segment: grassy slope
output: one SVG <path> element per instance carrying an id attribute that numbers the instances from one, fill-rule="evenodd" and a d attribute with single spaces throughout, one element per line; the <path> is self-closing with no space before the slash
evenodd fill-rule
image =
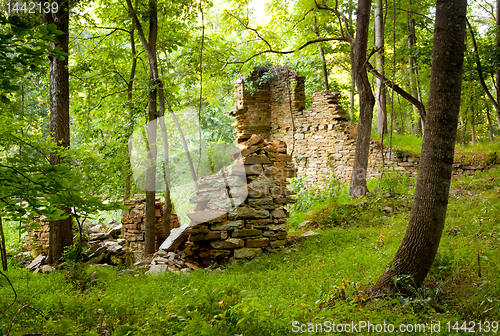
<path id="1" fill-rule="evenodd" d="M 406 228 L 413 185 L 413 180 L 390 175 L 382 185 L 384 190 L 398 191 L 397 198 L 374 197 L 361 207 L 346 208 L 347 196 L 320 200 L 326 207 L 313 202 L 307 203 L 308 194 L 302 195 L 302 212 L 296 212 L 291 221 L 293 227 L 304 218 L 318 219 L 314 224 L 320 234 L 290 248 L 267 255 L 254 261 L 230 265 L 222 274 L 202 270 L 180 275 L 168 273 L 160 277 L 118 275 L 115 269 L 79 268 L 47 274 L 33 274 L 23 269 L 12 268 L 8 274 L 18 293 L 17 301 L 0 318 L 0 329 L 6 332 L 15 317 L 11 334 L 42 332 L 47 334 L 178 335 L 280 335 L 291 333 L 291 321 L 318 323 L 327 319 L 347 323 L 361 321 L 399 323 L 442 321 L 442 330 L 447 320 L 500 320 L 500 252 L 498 219 L 500 215 L 500 168 L 454 181 L 446 226 L 439 252 L 424 289 L 420 290 L 416 299 L 400 298 L 364 301 L 368 286 L 374 283 L 398 247 Z M 0 311 L 4 312 L 14 297 L 5 279 L 0 279 Z M 27 306 L 35 308 L 44 316 L 29 308 L 19 309 Z"/>

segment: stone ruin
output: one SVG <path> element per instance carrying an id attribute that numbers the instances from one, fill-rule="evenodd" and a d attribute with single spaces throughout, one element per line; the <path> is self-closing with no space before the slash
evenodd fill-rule
<path id="1" fill-rule="evenodd" d="M 313 94 L 311 108 L 305 109 L 305 94 L 304 77 L 284 66 L 256 68 L 246 80 L 238 79 L 235 85 L 235 109 L 228 113 L 236 119 L 235 125 L 237 132 L 236 142 L 241 151 L 241 155 L 233 166 L 226 167 L 214 175 L 200 179 L 199 188 L 189 201 L 196 204 L 195 212 L 188 214 L 191 221 L 180 227 L 177 215 L 172 217 L 172 235 L 165 241 L 161 227 L 162 203 L 156 200 L 156 246 L 161 248 L 156 256 L 161 267 L 167 267 L 166 253 L 171 254 L 168 261 L 169 269 L 182 264 L 189 264 L 191 269 L 197 268 L 196 263 L 203 264 L 230 259 L 250 259 L 262 254 L 262 248 L 286 245 L 287 234 L 286 219 L 288 215 L 285 205 L 295 201 L 287 190 L 287 177 L 299 176 L 315 182 L 334 177 L 341 181 L 349 181 L 355 153 L 356 132 L 340 103 L 340 94 L 332 91 L 318 91 Z M 133 262 L 142 259 L 144 239 L 144 216 L 145 196 L 137 195 L 125 203 L 132 208 L 123 212 L 120 243 Z M 385 166 L 396 171 L 408 171 L 415 175 L 418 158 L 401 159 L 390 157 L 385 153 Z M 372 141 L 367 178 L 378 176 L 382 166 L 382 154 L 378 145 Z M 42 227 L 39 233 L 40 239 L 46 239 L 48 232 Z M 179 256 L 190 259 L 194 264 L 178 260 Z M 99 244 L 103 246 L 107 243 L 103 241 Z"/>
<path id="2" fill-rule="evenodd" d="M 287 153 L 291 156 L 297 170 L 297 175 L 313 182 L 334 177 L 343 182 L 350 181 L 354 159 L 356 142 L 356 127 L 349 122 L 348 117 L 340 103 L 340 93 L 327 90 L 315 92 L 312 97 L 312 107 L 305 109 L 305 78 L 287 67 L 275 66 L 256 69 L 245 79 L 238 79 L 235 85 L 235 109 L 228 113 L 236 119 L 237 142 L 243 142 L 253 134 L 258 134 L 269 141 L 277 139 L 284 141 L 287 145 Z M 371 143 L 367 178 L 378 176 L 382 166 L 382 151 L 376 142 Z M 414 162 L 404 162 L 393 156 L 389 159 L 388 150 L 384 153 L 386 166 L 396 171 L 409 171 L 416 174 Z"/>
<path id="3" fill-rule="evenodd" d="M 192 226 L 188 227 L 184 232 L 188 237 L 183 249 L 186 254 L 202 264 L 206 264 L 213 259 L 250 259 L 261 255 L 263 247 L 277 248 L 286 244 L 287 233 L 286 220 L 288 214 L 284 205 L 295 202 L 287 188 L 287 177 L 295 177 L 295 171 L 291 163 L 291 157 L 286 152 L 286 144 L 280 140 L 270 142 L 254 134 L 242 144 L 241 155 L 232 166 L 226 167 L 214 175 L 200 179 L 199 188 L 189 202 L 196 203 L 196 211 L 188 215 L 192 221 Z"/>
<path id="4" fill-rule="evenodd" d="M 144 242 L 145 224 L 145 208 L 146 196 L 138 194 L 131 199 L 124 202 L 124 204 L 131 207 L 131 209 L 122 211 L 122 236 L 125 240 L 128 253 L 130 253 L 132 260 L 136 262 L 141 259 L 143 254 L 145 241 Z M 155 202 L 155 246 L 157 250 L 166 238 L 163 233 L 162 219 L 164 202 L 160 202 L 160 197 L 156 197 Z M 170 223 L 171 229 L 178 228 L 179 226 L 179 220 L 176 214 L 171 214 Z"/>

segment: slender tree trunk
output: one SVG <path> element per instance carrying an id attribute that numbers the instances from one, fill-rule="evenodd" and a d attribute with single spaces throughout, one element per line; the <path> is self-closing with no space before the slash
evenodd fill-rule
<path id="1" fill-rule="evenodd" d="M 475 129 L 475 110 L 473 104 L 471 107 L 471 131 L 472 145 L 474 148 L 475 144 L 476 146 L 477 140 Z"/>
<path id="2" fill-rule="evenodd" d="M 62 60 L 57 57 L 49 57 L 50 67 L 50 117 L 49 130 L 54 142 L 63 148 L 69 148 L 70 144 L 69 111 L 69 87 L 68 56 L 65 56 Z M 49 251 L 48 262 L 52 264 L 57 264 L 63 252 L 65 247 L 72 245 L 73 241 L 72 221 L 69 215 L 71 210 L 66 208 L 64 210 L 69 217 L 62 220 L 49 222 Z M 53 48 L 60 48 L 62 52 L 68 53 L 69 39 L 69 5 L 68 0 L 57 0 L 58 6 L 58 11 L 53 13 L 47 13 L 44 17 L 44 23 L 47 25 L 52 23 L 56 24 L 58 30 L 62 31 L 64 34 L 56 36 L 54 42 L 50 43 Z M 50 164 L 55 165 L 62 163 L 61 157 L 54 153 L 50 157 Z"/>
<path id="3" fill-rule="evenodd" d="M 445 222 L 455 145 L 460 105 L 464 49 L 465 25 L 467 0 L 437 0 L 434 37 L 433 57 L 426 124 L 426 130 L 423 141 L 416 187 L 408 228 L 398 251 L 373 289 L 375 295 L 405 291 L 406 286 L 419 287 L 426 277 L 433 262 L 438 248 Z"/>
<path id="4" fill-rule="evenodd" d="M 193 163 L 189 150 L 189 148 L 183 132 L 177 117 L 174 112 L 170 104 L 166 101 L 170 114 L 175 124 L 181 138 L 181 140 L 188 162 L 190 169 L 191 174 L 195 189 L 198 189 L 198 180 L 196 172 Z"/>
<path id="5" fill-rule="evenodd" d="M 371 132 L 373 109 L 375 101 L 370 84 L 368 79 L 366 65 L 366 55 L 370 17 L 371 0 L 359 0 L 358 5 L 356 31 L 354 63 L 354 69 L 356 77 L 356 81 L 359 97 L 359 102 L 360 108 L 357 137 L 355 156 L 350 185 L 350 195 L 354 197 L 364 196 L 368 191 L 366 180 Z"/>
<path id="6" fill-rule="evenodd" d="M 163 119 L 160 123 L 161 131 L 162 135 L 163 149 L 164 165 L 165 187 L 164 198 L 165 196 L 165 205 L 164 210 L 162 216 L 162 227 L 165 240 L 170 234 L 171 230 L 171 223 L 172 205 L 170 191 L 170 178 L 171 180 L 169 157 L 169 139 L 168 134 L 165 123 L 165 102 L 163 82 L 161 82 L 159 86 L 159 94 L 160 116 L 163 116 Z"/>
<path id="7" fill-rule="evenodd" d="M 410 75 L 412 91 L 413 96 L 419 101 L 422 101 L 420 88 L 418 76 L 418 68 L 415 57 L 412 54 L 415 47 L 416 42 L 415 27 L 415 22 L 413 18 L 413 14 L 411 10 L 408 13 L 408 46 L 411 54 L 408 60 L 411 75 Z M 418 117 L 415 126 L 415 132 L 424 134 L 424 125 L 422 117 Z M 417 106 L 413 105 L 413 115 L 419 115 L 419 110 Z"/>
<path id="8" fill-rule="evenodd" d="M 377 49 L 380 49 L 376 65 L 378 71 L 384 76 L 386 71 L 384 69 L 385 65 L 384 38 L 384 33 L 385 29 L 384 24 L 384 17 L 383 10 L 384 4 L 383 0 L 377 0 L 377 4 L 375 10 L 375 45 Z M 377 85 L 377 93 L 376 97 L 377 107 L 377 130 L 379 137 L 383 134 L 387 133 L 387 123 L 386 100 L 386 88 L 383 79 L 378 78 L 376 79 Z"/>
<path id="9" fill-rule="evenodd" d="M 329 91 L 328 73 L 323 49 L 320 44 L 318 44 L 318 48 L 319 50 L 322 67 L 323 79 L 324 89 Z M 320 38 L 320 35 L 319 30 L 317 26 L 316 15 L 314 18 L 314 30 L 317 37 Z"/>
<path id="10" fill-rule="evenodd" d="M 157 95 L 158 73 L 156 44 L 157 40 L 157 0 L 149 0 L 149 7 L 148 11 L 149 23 L 149 35 L 147 41 L 140 22 L 137 17 L 136 12 L 132 5 L 131 0 L 126 0 L 129 12 L 132 16 L 133 21 L 137 30 L 143 46 L 148 56 L 150 84 L 151 86 L 148 96 L 148 140 L 150 147 L 148 154 L 149 161 L 150 160 L 146 174 L 146 194 L 145 217 L 145 244 L 144 255 L 146 256 L 154 253 L 155 249 L 156 234 L 155 229 L 156 224 L 155 211 L 156 183 L 156 172 L 157 150 L 156 145 L 157 119 Z"/>
<path id="11" fill-rule="evenodd" d="M 2 221 L 2 219 L 0 216 L 0 251 L 2 263 L 2 267 L 3 271 L 7 271 L 8 269 L 7 259 L 6 246 L 4 233 Z"/>
<path id="12" fill-rule="evenodd" d="M 493 133 L 493 128 L 491 118 L 489 112 L 489 108 L 487 105 L 486 110 L 486 115 L 488 123 L 489 134 L 490 142 L 494 142 Z"/>
<path id="13" fill-rule="evenodd" d="M 464 145 L 465 147 L 466 143 L 465 137 L 466 135 L 467 119 L 466 119 L 462 117 L 460 117 L 461 136 L 461 143 L 463 147 Z M 465 119 L 465 121 L 463 120 Z"/>
<path id="14" fill-rule="evenodd" d="M 129 103 L 129 131 L 128 138 L 132 135 L 134 128 L 134 109 L 132 108 L 133 92 L 133 88 L 137 63 L 135 43 L 135 30 L 133 27 L 130 33 L 130 38 L 132 59 L 132 63 L 131 67 L 129 80 L 127 84 L 127 99 Z M 125 176 L 124 195 L 124 201 L 130 199 L 131 191 L 131 185 L 132 173 L 130 157 L 127 149 L 126 163 L 126 167 L 127 171 Z"/>
<path id="15" fill-rule="evenodd" d="M 350 42 L 349 47 L 349 53 L 351 68 L 351 80 L 349 97 L 350 115 L 350 119 L 354 121 L 354 100 L 356 85 L 356 78 L 354 68 L 355 68 L 354 53 L 354 42 Z M 352 10 L 350 10 L 348 16 L 349 27 L 352 27 L 353 20 L 352 19 Z"/>

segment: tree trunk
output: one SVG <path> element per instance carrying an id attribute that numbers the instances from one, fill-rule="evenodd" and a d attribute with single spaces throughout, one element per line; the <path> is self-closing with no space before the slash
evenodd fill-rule
<path id="1" fill-rule="evenodd" d="M 500 66 L 498 66 L 496 74 L 496 86 L 497 92 L 496 98 L 497 104 L 496 115 L 499 128 L 500 128 Z M 495 39 L 497 51 L 498 50 L 500 50 L 500 0 L 496 0 L 496 29 L 497 27 L 496 34 L 496 41 Z"/>
<path id="2" fill-rule="evenodd" d="M 408 60 L 409 64 L 410 72 L 410 76 L 412 91 L 413 96 L 419 101 L 422 101 L 420 87 L 418 77 L 418 67 L 415 58 L 412 54 L 414 50 L 416 42 L 415 27 L 415 22 L 413 17 L 411 9 L 408 13 L 408 45 L 410 52 L 410 56 Z M 418 135 L 420 133 L 424 134 L 424 125 L 422 117 L 418 117 L 415 126 L 415 131 Z M 417 106 L 413 105 L 413 111 L 414 115 L 419 115 L 419 110 Z"/>
<path id="3" fill-rule="evenodd" d="M 7 259 L 6 246 L 4 232 L 2 222 L 2 217 L 0 217 L 0 252 L 2 264 L 2 267 L 3 271 L 7 271 L 8 269 Z"/>
<path id="4" fill-rule="evenodd" d="M 473 148 L 475 146 L 477 141 L 475 129 L 475 110 L 473 104 L 471 107 L 471 132 L 472 144 Z"/>
<path id="5" fill-rule="evenodd" d="M 370 85 L 367 74 L 366 63 L 366 55 L 370 17 L 371 0 L 359 0 L 357 12 L 356 37 L 355 42 L 354 69 L 359 98 L 359 104 L 360 108 L 357 137 L 355 156 L 350 185 L 350 196 L 355 197 L 364 196 L 368 191 L 366 180 L 371 132 L 373 109 L 375 101 Z"/>
<path id="6" fill-rule="evenodd" d="M 494 142 L 493 133 L 493 128 L 491 118 L 489 112 L 489 108 L 487 105 L 486 110 L 486 115 L 488 123 L 489 134 L 490 142 Z"/>
<path id="7" fill-rule="evenodd" d="M 162 135 L 163 149 L 164 165 L 165 187 L 164 198 L 165 196 L 165 205 L 164 210 L 162 216 L 162 223 L 163 233 L 165 240 L 170 235 L 171 229 L 171 223 L 172 205 L 170 193 L 170 180 L 171 176 L 170 172 L 169 153 L 169 140 L 167 131 L 165 123 L 165 102 L 163 82 L 160 82 L 159 87 L 159 94 L 160 116 L 163 116 L 163 119 L 160 123 L 161 131 Z"/>
<path id="8" fill-rule="evenodd" d="M 57 57 L 49 57 L 50 67 L 50 117 L 49 130 L 54 142 L 63 148 L 69 148 L 70 144 L 69 111 L 69 88 L 68 55 L 62 60 Z M 65 247 L 72 245 L 73 241 L 72 221 L 69 215 L 71 209 L 65 208 L 64 210 L 69 217 L 62 220 L 49 222 L 49 251 L 48 262 L 52 264 L 57 264 L 63 252 Z M 64 34 L 55 36 L 54 42 L 49 42 L 52 48 L 60 48 L 62 52 L 68 53 L 69 39 L 69 4 L 67 0 L 57 0 L 59 11 L 52 13 L 47 13 L 44 17 L 45 26 L 52 23 L 56 24 L 58 30 L 62 31 Z M 56 165 L 61 163 L 61 158 L 54 153 L 50 155 L 50 164 Z"/>
<path id="9" fill-rule="evenodd" d="M 466 145 L 466 141 L 465 139 L 466 133 L 467 119 L 466 119 L 462 117 L 460 117 L 461 136 L 461 142 L 462 146 L 464 146 Z M 463 120 L 465 119 L 465 121 Z"/>
<path id="10" fill-rule="evenodd" d="M 373 289 L 374 295 L 404 291 L 410 286 L 418 288 L 426 277 L 436 255 L 445 222 L 457 129 L 457 125 L 460 108 L 461 89 L 464 49 L 465 24 L 467 4 L 467 0 L 438 0 L 436 4 L 436 14 L 434 36 L 433 58 L 431 74 L 430 91 L 426 121 L 426 130 L 423 140 L 422 149 L 415 193 L 407 230 L 401 245 L 396 254 Z"/>
<path id="11" fill-rule="evenodd" d="M 157 0 L 149 0 L 149 7 L 148 11 L 149 23 L 149 35 L 147 41 L 140 22 L 137 17 L 136 12 L 132 5 L 131 0 L 127 0 L 127 6 L 139 35 L 142 44 L 148 56 L 150 82 L 151 88 L 148 95 L 148 141 L 150 148 L 148 155 L 149 160 L 150 160 L 146 174 L 146 194 L 145 217 L 145 240 L 144 255 L 146 256 L 154 253 L 156 237 L 155 230 L 156 223 L 155 212 L 156 182 L 156 163 L 157 157 L 156 138 L 157 124 L 156 120 L 157 116 L 157 89 L 158 73 L 156 43 L 157 41 Z"/>
<path id="12" fill-rule="evenodd" d="M 379 48 L 379 56 L 376 63 L 377 70 L 384 76 L 385 72 L 384 68 L 385 64 L 384 39 L 384 21 L 383 8 L 384 4 L 383 0 L 377 0 L 377 4 L 375 10 L 375 45 L 378 50 Z M 386 100 L 386 90 L 384 81 L 377 77 L 377 94 L 376 98 L 377 106 L 377 130 L 379 137 L 383 134 L 387 133 L 387 123 Z"/>
<path id="13" fill-rule="evenodd" d="M 136 53 L 134 31 L 135 31 L 133 27 L 130 33 L 130 38 L 132 59 L 132 63 L 131 67 L 129 80 L 127 84 L 127 99 L 129 103 L 129 131 L 128 138 L 132 135 L 134 128 L 134 110 L 132 107 L 133 92 L 133 88 L 137 63 Z M 125 176 L 124 195 L 124 201 L 130 199 L 131 191 L 131 186 L 132 172 L 130 159 L 130 155 L 128 155 L 128 150 L 127 148 L 126 167 L 127 171 Z"/>
<path id="14" fill-rule="evenodd" d="M 166 101 L 170 114 L 175 124 L 180 136 L 187 159 L 189 165 L 192 178 L 196 191 L 198 188 L 198 180 L 197 176 L 189 150 L 188 144 L 186 140 L 183 132 L 177 117 L 174 112 L 170 104 Z"/>
<path id="15" fill-rule="evenodd" d="M 349 95 L 350 117 L 351 120 L 354 120 L 354 100 L 356 85 L 356 79 L 354 69 L 355 65 L 354 58 L 354 42 L 349 42 L 349 53 L 351 68 L 351 82 Z M 349 10 L 349 15 L 348 19 L 349 23 L 349 27 L 352 27 L 352 10 Z"/>

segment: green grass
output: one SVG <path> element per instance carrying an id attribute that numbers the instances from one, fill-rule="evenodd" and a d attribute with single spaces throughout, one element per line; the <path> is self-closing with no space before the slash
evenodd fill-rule
<path id="1" fill-rule="evenodd" d="M 500 321 L 500 229 L 497 222 L 500 217 L 500 168 L 453 181 L 445 229 L 436 260 L 423 287 L 415 298 L 399 297 L 367 300 L 369 287 L 377 280 L 401 243 L 407 225 L 414 185 L 414 180 L 402 176 L 388 175 L 381 185 L 381 190 L 372 197 L 353 201 L 343 194 L 343 185 L 333 184 L 325 191 L 303 192 L 303 198 L 297 205 L 290 222 L 295 223 L 293 231 L 314 230 L 320 233 L 285 249 L 272 251 L 257 260 L 229 264 L 223 273 L 199 270 L 186 274 L 167 273 L 160 276 L 144 276 L 118 275 L 118 269 L 75 266 L 48 274 L 36 274 L 11 265 L 8 275 L 16 289 L 18 296 L 14 304 L 8 308 L 14 297 L 6 279 L 0 278 L 0 329 L 5 334 L 13 321 L 11 335 L 38 333 L 49 335 L 276 335 L 294 334 L 292 321 L 316 324 L 328 321 L 347 323 L 363 321 L 374 323 L 425 323 L 441 321 L 441 335 L 449 334 L 445 329 L 446 321 Z M 305 218 L 316 219 L 315 213 L 326 214 L 311 228 L 298 228 L 298 223 Z M 378 181 L 371 181 L 371 189 L 378 185 Z M 389 191 L 397 193 L 389 197 L 385 194 Z M 359 206 L 347 206 L 356 203 L 363 203 Z"/>
<path id="2" fill-rule="evenodd" d="M 392 142 L 393 151 L 397 154 L 399 149 L 401 152 L 401 154 L 411 154 L 411 156 L 420 156 L 422 143 L 422 138 L 412 135 L 404 135 L 392 134 L 392 141 L 390 136 L 387 133 L 384 137 L 384 147 L 388 148 Z M 381 142 L 381 138 L 377 133 L 373 132 L 372 134 L 372 138 L 380 143 Z"/>
<path id="3" fill-rule="evenodd" d="M 497 164 L 500 164 L 500 142 L 494 142 L 486 141 L 484 142 L 480 142 L 473 146 L 469 144 L 465 146 L 457 143 L 455 149 L 455 162 L 458 162 L 466 164 L 489 166 Z M 415 156 L 419 157 L 421 153 L 422 138 L 414 135 L 404 135 L 392 134 L 392 147 L 396 157 Z M 384 147 L 388 148 L 391 141 L 389 135 L 384 135 Z M 373 132 L 371 138 L 381 143 L 381 138 L 377 133 Z"/>

